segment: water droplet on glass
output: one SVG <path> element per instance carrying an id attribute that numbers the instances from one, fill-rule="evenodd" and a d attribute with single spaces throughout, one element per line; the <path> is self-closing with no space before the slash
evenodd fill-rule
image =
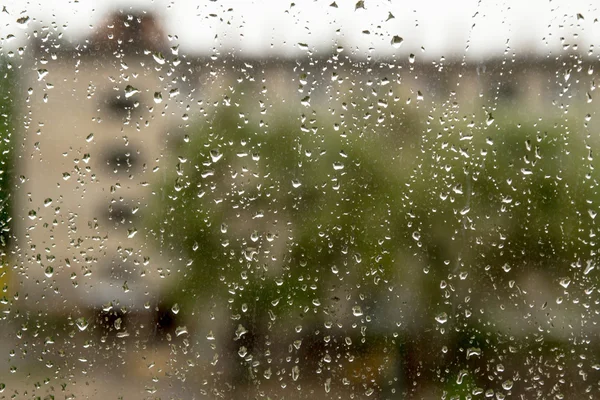
<path id="1" fill-rule="evenodd" d="M 158 52 L 159 53 L 154 53 L 152 54 L 154 59 L 158 64 L 162 65 L 165 63 L 165 59 L 162 53 Z"/>
<path id="2" fill-rule="evenodd" d="M 125 97 L 128 98 L 132 97 L 133 96 L 138 93 L 139 93 L 139 90 L 134 87 L 130 85 L 127 85 L 125 89 Z"/>
<path id="3" fill-rule="evenodd" d="M 447 313 L 443 312 L 439 314 L 435 317 L 435 319 L 436 321 L 441 324 L 445 324 L 447 322 L 448 318 L 448 317 Z"/>
<path id="4" fill-rule="evenodd" d="M 76 325 L 80 331 L 82 331 L 86 330 L 89 324 L 89 323 L 86 318 L 82 317 L 81 317 L 76 320 Z"/>
<path id="5" fill-rule="evenodd" d="M 468 348 L 466 354 L 467 359 L 468 359 L 473 356 L 479 356 L 483 353 L 482 352 L 480 348 L 476 348 L 472 347 L 474 348 Z"/>
<path id="6" fill-rule="evenodd" d="M 176 332 L 176 336 L 180 336 L 188 333 L 187 328 L 188 327 L 182 326 L 178 326 L 176 329 L 175 334 Z"/>
<path id="7" fill-rule="evenodd" d="M 526 168 L 522 168 L 521 171 L 522 174 L 525 175 L 532 175 L 533 173 L 530 169 Z"/>
<path id="8" fill-rule="evenodd" d="M 26 28 L 28 24 L 30 21 L 30 17 L 28 16 L 25 16 L 21 17 L 16 20 L 17 24 L 22 28 Z"/>
<path id="9" fill-rule="evenodd" d="M 513 381 L 511 380 L 507 380 L 502 383 L 502 385 L 503 389 L 507 390 L 511 390 L 513 386 Z"/>
<path id="10" fill-rule="evenodd" d="M 395 49 L 399 48 L 402 44 L 404 40 L 403 38 L 397 35 L 395 35 L 391 40 L 391 44 Z"/>
<path id="11" fill-rule="evenodd" d="M 40 81 L 45 78 L 48 74 L 48 70 L 46 69 L 39 69 L 37 70 L 38 76 L 38 81 Z"/>
<path id="12" fill-rule="evenodd" d="M 300 373 L 300 370 L 298 366 L 297 365 L 294 365 L 293 369 L 292 367 L 292 377 L 293 381 L 297 381 L 299 377 Z"/>
<path id="13" fill-rule="evenodd" d="M 571 281 L 572 280 L 568 277 L 565 277 L 560 279 L 559 283 L 562 287 L 566 289 L 570 285 Z"/>
<path id="14" fill-rule="evenodd" d="M 210 155 L 213 162 L 215 162 L 219 161 L 222 157 L 223 155 L 220 151 L 220 150 L 215 148 L 210 150 Z"/>
<path id="15" fill-rule="evenodd" d="M 324 386 L 325 392 L 328 393 L 330 392 L 331 388 L 331 378 L 327 378 L 325 381 Z"/>

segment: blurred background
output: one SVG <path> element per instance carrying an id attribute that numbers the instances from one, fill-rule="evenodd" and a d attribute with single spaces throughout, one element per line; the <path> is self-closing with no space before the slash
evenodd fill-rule
<path id="1" fill-rule="evenodd" d="M 595 398 L 600 388 L 598 259 L 595 222 L 600 198 L 595 160 L 598 143 L 596 116 L 598 10 L 587 2 L 393 2 L 367 1 L 306 3 L 218 1 L 194 2 L 8 3 L 2 8 L 0 79 L 0 247 L 2 259 L 0 270 L 0 398 L 94 398 L 358 399 Z"/>

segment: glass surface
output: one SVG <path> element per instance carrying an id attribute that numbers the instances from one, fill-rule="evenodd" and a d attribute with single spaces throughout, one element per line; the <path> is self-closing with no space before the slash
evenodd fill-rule
<path id="1" fill-rule="evenodd" d="M 600 142 L 597 130 L 598 8 L 593 2 L 390 1 L 322 2 L 237 1 L 75 2 L 9 2 L 0 13 L 0 399 L 200 399 L 593 399 L 599 397 L 600 367 L 597 217 L 600 198 L 595 160 Z"/>

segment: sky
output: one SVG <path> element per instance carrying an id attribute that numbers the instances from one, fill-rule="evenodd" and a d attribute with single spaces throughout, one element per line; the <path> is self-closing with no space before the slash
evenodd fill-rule
<path id="1" fill-rule="evenodd" d="M 293 0 L 130 0 L 46 0 L 38 1 L 4 0 L 5 10 L 0 13 L 0 44 L 4 50 L 26 43 L 27 32 L 36 25 L 55 26 L 70 40 L 80 40 L 100 26 L 105 15 L 116 8 L 148 11 L 158 15 L 163 21 L 166 33 L 177 36 L 182 50 L 190 53 L 205 54 L 234 52 L 254 56 L 269 55 L 292 56 L 308 52 L 329 51 L 335 46 L 342 46 L 345 52 L 378 57 L 407 57 L 411 53 L 422 59 L 456 58 L 483 59 L 508 55 L 527 56 L 534 54 L 541 57 L 559 53 L 568 45 L 571 50 L 575 44 L 581 53 L 587 54 L 592 46 L 600 47 L 600 12 L 594 2 L 579 0 L 508 0 L 504 1 L 476 0 L 363 0 L 364 8 L 355 0 Z M 398 47 L 391 44 L 394 35 L 403 38 L 402 44 Z M 29 16 L 29 24 L 23 25 L 16 21 Z M 4 39 L 10 34 L 16 37 L 8 42 Z"/>

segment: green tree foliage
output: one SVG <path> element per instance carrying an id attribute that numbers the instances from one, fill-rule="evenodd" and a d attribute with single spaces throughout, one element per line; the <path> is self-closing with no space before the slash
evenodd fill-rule
<path id="1" fill-rule="evenodd" d="M 409 275 L 424 275 L 418 286 L 409 289 L 420 293 L 424 312 L 435 312 L 440 280 L 455 276 L 470 276 L 462 286 L 470 288 L 505 275 L 505 270 L 515 268 L 517 276 L 534 268 L 568 270 L 573 263 L 593 256 L 593 201 L 597 196 L 590 147 L 568 123 L 515 122 L 501 116 L 491 124 L 484 118 L 477 122 L 462 121 L 450 127 L 438 130 L 413 119 L 410 140 L 387 128 L 362 134 L 334 129 L 327 118 L 313 120 L 311 130 L 284 110 L 269 122 L 251 120 L 234 108 L 224 106 L 188 131 L 188 138 L 174 151 L 178 156 L 176 171 L 158 189 L 160 201 L 153 206 L 152 231 L 165 249 L 190 265 L 181 284 L 189 301 L 207 294 L 241 299 L 239 303 L 262 303 L 275 309 L 330 298 L 336 287 L 351 290 L 359 285 L 381 293 L 416 281 Z"/>

